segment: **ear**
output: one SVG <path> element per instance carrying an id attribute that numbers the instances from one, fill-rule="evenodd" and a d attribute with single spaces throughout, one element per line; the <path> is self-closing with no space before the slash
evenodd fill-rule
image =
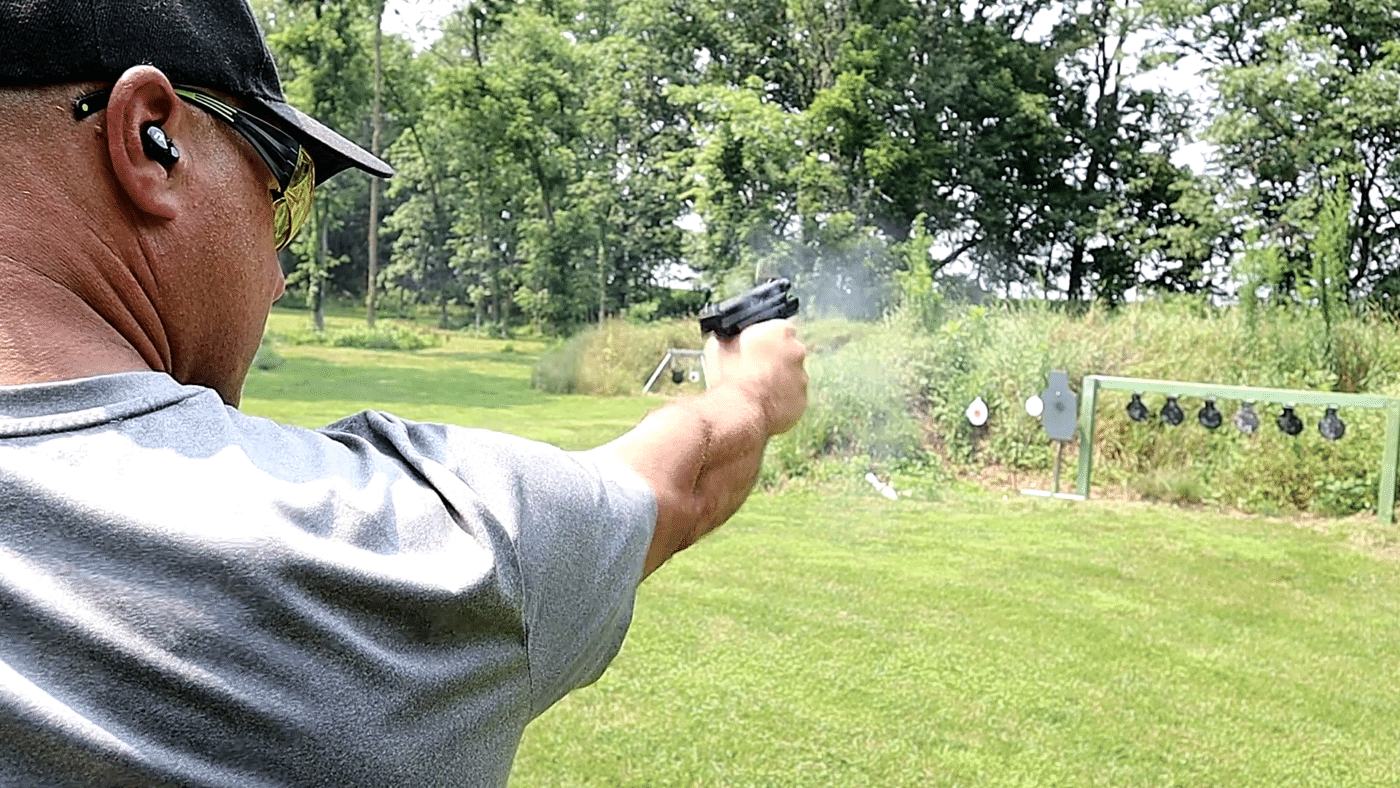
<path id="1" fill-rule="evenodd" d="M 148 152 L 151 142 L 143 141 L 150 126 L 159 126 L 171 141 L 188 140 L 189 121 L 188 110 L 179 99 L 167 77 L 159 70 L 150 66 L 136 66 L 126 71 L 112 88 L 106 111 L 105 129 L 108 153 L 115 178 L 135 208 L 153 217 L 164 219 L 176 219 L 182 203 L 185 161 L 156 158 Z"/>

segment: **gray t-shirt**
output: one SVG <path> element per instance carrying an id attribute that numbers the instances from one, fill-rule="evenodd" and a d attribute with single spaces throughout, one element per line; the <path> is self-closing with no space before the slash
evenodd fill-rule
<path id="1" fill-rule="evenodd" d="M 50 384 L 0 388 L 0 786 L 503 786 L 525 725 L 570 690 L 596 679 L 619 650 L 657 515 L 654 496 L 638 475 L 599 452 L 573 453 L 498 433 L 407 421 L 368 411 L 317 431 L 289 428 L 230 409 L 209 389 L 182 386 L 161 373 L 132 373 Z"/>

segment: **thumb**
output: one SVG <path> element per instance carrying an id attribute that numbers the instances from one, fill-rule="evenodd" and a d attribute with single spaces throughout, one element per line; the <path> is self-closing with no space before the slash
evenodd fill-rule
<path id="1" fill-rule="evenodd" d="M 735 338 L 720 340 L 717 336 L 712 334 L 705 341 L 703 352 L 703 359 L 706 387 L 711 388 L 719 384 L 723 378 L 724 359 L 737 353 L 738 344 Z"/>

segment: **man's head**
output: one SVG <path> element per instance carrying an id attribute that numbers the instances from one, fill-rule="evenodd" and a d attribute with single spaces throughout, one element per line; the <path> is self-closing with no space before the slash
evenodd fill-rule
<path id="1" fill-rule="evenodd" d="M 313 185 L 348 167 L 383 177 L 393 173 L 387 164 L 285 103 L 274 63 L 244 0 L 0 0 L 0 102 L 17 120 L 0 133 L 0 154 L 25 162 L 0 175 L 0 189 L 11 193 L 0 205 L 0 271 L 19 284 L 12 295 L 36 322 L 67 313 L 72 352 L 50 349 L 62 362 L 8 375 L 9 383 L 144 368 L 166 371 L 183 382 L 208 385 L 236 405 L 271 302 L 282 292 L 281 272 L 275 254 L 307 216 Z M 21 328 L 12 320 L 9 333 L 0 325 L 0 350 L 22 359 Z M 35 313 L 34 305 L 50 301 L 51 310 Z"/>
<path id="2" fill-rule="evenodd" d="M 275 64 L 245 0 L 0 0 L 0 86 L 96 82 L 111 83 L 132 66 L 149 65 L 161 70 L 173 84 L 209 89 L 238 98 L 255 113 L 278 123 L 305 145 L 316 164 L 318 183 L 350 166 L 384 178 L 393 173 L 388 165 L 285 102 Z"/>

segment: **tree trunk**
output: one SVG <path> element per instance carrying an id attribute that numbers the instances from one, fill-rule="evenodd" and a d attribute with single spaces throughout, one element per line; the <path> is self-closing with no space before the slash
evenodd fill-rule
<path id="1" fill-rule="evenodd" d="M 1083 287 L 1087 267 L 1086 256 L 1087 238 L 1077 236 L 1073 242 L 1069 268 L 1069 279 L 1067 293 L 1068 300 L 1073 302 L 1082 301 L 1084 296 Z M 1091 198 L 1095 191 L 1100 173 L 1104 167 L 1102 160 L 1103 154 L 1096 147 L 1091 154 L 1086 169 L 1085 178 L 1080 190 L 1086 202 Z"/>
<path id="2" fill-rule="evenodd" d="M 370 182 L 368 227 L 368 266 L 366 308 L 367 326 L 374 327 L 376 312 L 378 257 L 379 196 L 380 183 L 378 178 L 371 177 Z M 382 98 L 383 86 L 382 63 L 382 22 L 385 3 L 381 1 L 376 6 L 373 58 L 374 76 L 374 94 L 371 121 L 371 154 L 380 156 L 382 121 Z"/>
<path id="3" fill-rule="evenodd" d="M 547 224 L 551 230 L 555 227 L 554 214 L 549 192 L 549 183 L 538 154 L 531 145 L 527 143 L 526 148 L 532 171 L 539 185 L 543 213 Z"/>
<path id="4" fill-rule="evenodd" d="M 1069 272 L 1067 292 L 1067 299 L 1072 302 L 1082 301 L 1083 293 L 1083 284 L 1085 268 L 1086 241 L 1078 237 L 1073 243 L 1069 266 Z"/>
<path id="5" fill-rule="evenodd" d="M 317 225 L 318 239 L 316 255 L 318 259 L 317 265 L 313 273 L 311 284 L 313 289 L 312 298 L 313 317 L 316 331 L 323 331 L 325 326 L 324 313 L 324 291 L 329 277 L 327 267 L 328 255 L 328 235 L 329 221 L 323 204 L 322 208 L 319 212 Z"/>
<path id="6" fill-rule="evenodd" d="M 498 261 L 493 266 L 490 274 L 492 285 L 491 289 L 492 295 L 492 320 L 498 328 L 503 327 L 504 311 L 502 305 L 503 299 L 501 277 L 501 269 L 504 264 Z M 497 260 L 493 255 L 492 260 Z"/>
<path id="7" fill-rule="evenodd" d="M 600 326 L 604 323 L 606 312 L 606 252 L 602 228 L 600 229 L 597 251 L 599 297 L 598 308 L 598 322 Z"/>

